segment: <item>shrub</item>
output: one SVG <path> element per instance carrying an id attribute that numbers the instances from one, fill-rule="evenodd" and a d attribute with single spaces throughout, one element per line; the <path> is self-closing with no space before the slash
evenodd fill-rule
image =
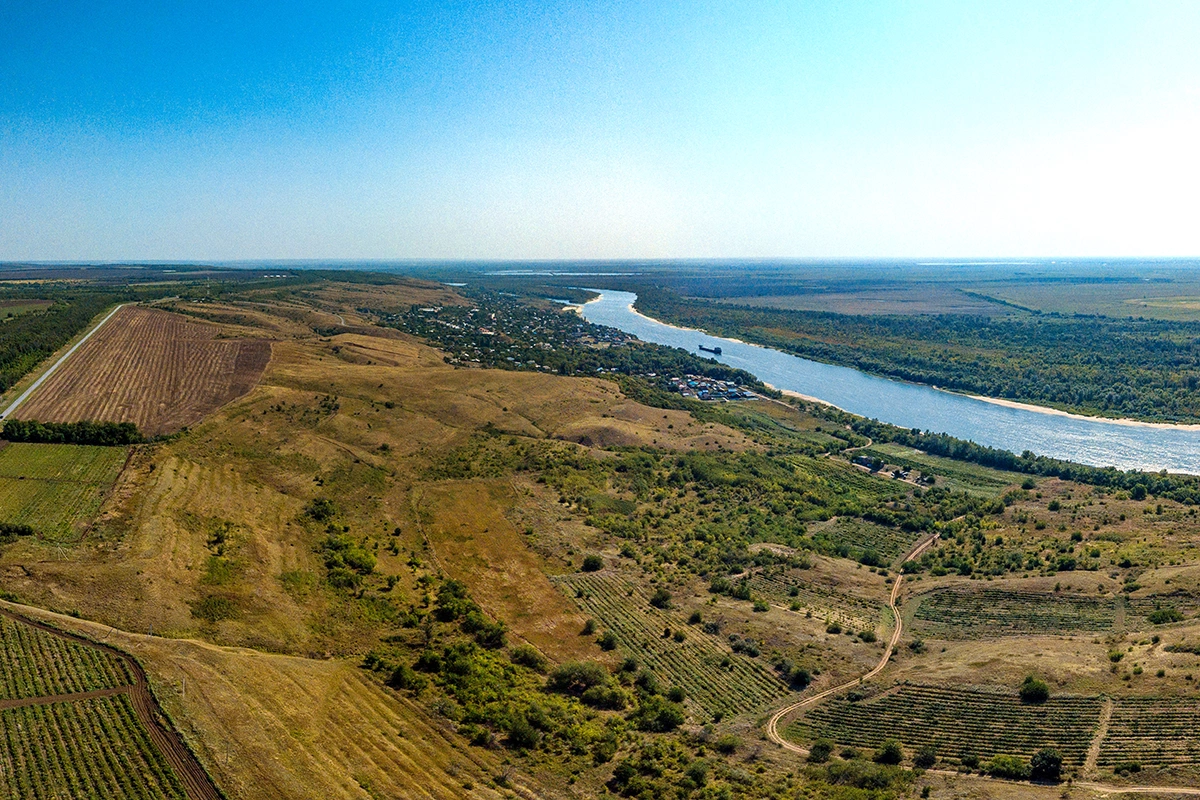
<path id="1" fill-rule="evenodd" d="M 604 666 L 596 662 L 569 662 L 562 665 L 551 672 L 547 680 L 547 688 L 552 691 L 580 696 L 587 690 L 595 686 L 604 686 L 609 684 L 609 674 Z"/>
<path id="2" fill-rule="evenodd" d="M 732 734 L 724 734 L 715 741 L 713 745 L 716 750 L 724 754 L 732 754 L 741 746 L 742 742 L 740 738 Z"/>
<path id="3" fill-rule="evenodd" d="M 509 657 L 513 663 L 527 667 L 536 671 L 544 673 L 548 665 L 547 659 L 535 648 L 528 644 L 522 644 L 513 649 Z"/>
<path id="4" fill-rule="evenodd" d="M 914 766 L 923 769 L 930 769 L 936 762 L 937 758 L 936 751 L 932 745 L 925 745 L 918 750 L 913 758 Z"/>
<path id="5" fill-rule="evenodd" d="M 614 710 L 622 710 L 628 703 L 628 697 L 625 691 L 618 687 L 606 685 L 597 685 L 585 690 L 581 696 L 582 702 L 595 708 Z"/>
<path id="6" fill-rule="evenodd" d="M 802 690 L 806 688 L 811 684 L 813 676 L 807 669 L 800 667 L 796 667 L 792 669 L 787 677 L 789 684 L 793 687 Z"/>
<path id="7" fill-rule="evenodd" d="M 632 720 L 638 729 L 651 732 L 670 732 L 685 722 L 685 715 L 682 707 L 658 695 L 649 695 L 642 700 L 641 706 L 633 716 Z"/>
<path id="8" fill-rule="evenodd" d="M 900 763 L 903 759 L 903 751 L 901 743 L 896 739 L 890 738 L 885 740 L 878 751 L 874 754 L 873 759 L 876 763 L 888 765 L 895 765 Z"/>
<path id="9" fill-rule="evenodd" d="M 217 595 L 208 595 L 192 606 L 191 611 L 193 617 L 213 623 L 237 617 L 237 608 L 229 598 Z"/>
<path id="10" fill-rule="evenodd" d="M 701 759 L 697 759 L 690 764 L 685 771 L 685 777 L 697 786 L 703 786 L 707 783 L 710 767 L 707 761 Z"/>
<path id="11" fill-rule="evenodd" d="M 1062 757 L 1057 751 L 1051 748 L 1044 748 L 1035 753 L 1030 762 L 1030 775 L 1033 780 L 1046 781 L 1058 781 L 1061 775 Z"/>
<path id="12" fill-rule="evenodd" d="M 387 680 L 387 685 L 396 689 L 409 690 L 415 692 L 419 692 L 424 689 L 427 684 L 427 680 L 423 677 L 419 675 L 410 667 L 406 665 L 397 666 Z"/>
<path id="13" fill-rule="evenodd" d="M 1184 619 L 1183 615 L 1176 608 L 1164 608 L 1156 610 L 1150 614 L 1148 618 L 1151 623 L 1157 625 L 1171 623 L 1180 621 Z"/>
<path id="14" fill-rule="evenodd" d="M 877 642 L 877 637 L 873 630 L 864 630 L 859 633 L 859 637 L 863 642 L 872 643 Z"/>
<path id="15" fill-rule="evenodd" d="M 598 555 L 591 554 L 585 557 L 582 563 L 582 571 L 587 572 L 593 572 L 598 571 L 604 568 L 604 560 Z"/>
<path id="16" fill-rule="evenodd" d="M 753 606 L 753 612 L 759 613 L 768 612 L 770 608 L 769 604 L 763 600 L 755 600 Z"/>
<path id="17" fill-rule="evenodd" d="M 321 522 L 327 521 L 333 518 L 336 514 L 336 507 L 332 501 L 327 498 L 319 497 L 312 500 L 305 508 L 306 515 L 315 520 Z"/>
<path id="18" fill-rule="evenodd" d="M 828 763 L 824 768 L 825 778 L 829 783 L 853 787 L 865 790 L 885 790 L 906 779 L 904 771 L 892 766 L 875 764 L 858 760 Z"/>
<path id="19" fill-rule="evenodd" d="M 418 658 L 414 665 L 414 669 L 422 672 L 433 673 L 437 673 L 441 671 L 442 667 L 442 657 L 435 651 L 425 650 Z"/>
<path id="20" fill-rule="evenodd" d="M 817 740 L 810 748 L 807 760 L 812 763 L 824 763 L 830 758 L 833 748 L 832 743 L 826 740 Z"/>
<path id="21" fill-rule="evenodd" d="M 1041 704 L 1046 702 L 1050 696 L 1049 686 L 1044 682 L 1031 675 L 1026 677 L 1020 688 L 1019 693 L 1022 702 L 1030 704 Z"/>
<path id="22" fill-rule="evenodd" d="M 597 643 L 603 651 L 611 651 L 616 649 L 618 643 L 615 635 L 612 631 L 607 631 L 598 638 Z"/>
<path id="23" fill-rule="evenodd" d="M 664 588 L 659 587 L 651 597 L 649 602 L 653 606 L 660 609 L 667 609 L 671 606 L 672 594 Z"/>
<path id="24" fill-rule="evenodd" d="M 589 618 L 585 622 L 580 635 L 589 636 L 595 633 L 596 625 L 595 620 Z"/>
<path id="25" fill-rule="evenodd" d="M 509 747 L 516 749 L 531 749 L 537 746 L 540 739 L 540 734 L 525 716 L 519 715 L 510 721 L 507 727 L 507 736 L 505 742 Z"/>
<path id="26" fill-rule="evenodd" d="M 1029 777 L 1029 768 L 1022 759 L 1016 756 L 1006 755 L 995 755 L 986 767 L 986 772 L 993 777 L 1016 780 L 1022 780 Z"/>

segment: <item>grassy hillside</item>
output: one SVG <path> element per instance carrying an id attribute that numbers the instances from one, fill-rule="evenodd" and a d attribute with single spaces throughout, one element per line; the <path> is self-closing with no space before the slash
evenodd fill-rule
<path id="1" fill-rule="evenodd" d="M 488 314 L 487 295 L 457 296 L 444 286 L 399 283 L 313 283 L 296 290 L 230 290 L 211 302 L 171 301 L 168 307 L 215 322 L 230 334 L 269 337 L 272 359 L 256 388 L 174 439 L 126 450 L 68 448 L 59 467 L 44 458 L 0 462 L 2 481 L 83 480 L 96 457 L 125 463 L 82 541 L 58 550 L 36 537 L 20 537 L 0 551 L 0 588 L 27 603 L 78 616 L 57 621 L 119 643 L 145 663 L 161 700 L 216 781 L 230 796 L 341 797 L 408 796 L 415 785 L 434 797 L 557 796 L 826 797 L 952 788 L 908 769 L 923 744 L 956 769 L 982 698 L 1012 698 L 1026 675 L 1036 674 L 1075 714 L 1061 746 L 1072 774 L 1117 780 L 1112 748 L 1092 747 L 1101 695 L 1145 703 L 1178 720 L 1199 668 L 1200 568 L 1193 559 L 1200 521 L 1183 501 L 983 467 L 892 444 L 871 445 L 835 412 L 772 398 L 708 405 L 664 392 L 659 367 L 683 356 L 593 336 L 548 342 L 570 326 L 547 325 L 521 347 L 576 347 L 561 362 L 625 365 L 592 377 L 562 375 L 515 361 L 487 369 L 380 322 L 435 303 Z M 904 634 L 883 674 L 858 701 L 845 696 L 786 729 L 803 745 L 823 737 L 859 751 L 810 764 L 764 740 L 764 713 L 861 676 L 878 664 L 896 624 L 886 604 L 902 569 Z M 877 765 L 868 758 L 886 737 L 882 728 L 836 721 L 905 713 L 910 695 L 931 708 L 949 691 L 973 701 L 942 703 L 944 717 L 904 721 L 901 765 Z M 1043 717 L 1016 707 L 1007 730 L 1031 758 Z M 1176 759 L 1161 762 L 1161 782 L 1190 772 Z M 924 556 L 906 562 L 906 552 L 937 535 Z M 875 473 L 850 461 L 867 454 L 883 464 Z M 1137 739 L 1120 714 L 1121 736 Z"/>

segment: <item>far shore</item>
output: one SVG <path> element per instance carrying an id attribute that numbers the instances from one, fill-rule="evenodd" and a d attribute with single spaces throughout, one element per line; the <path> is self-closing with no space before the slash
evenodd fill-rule
<path id="1" fill-rule="evenodd" d="M 956 392 L 925 384 L 915 385 L 1008 408 L 1080 420 L 1131 427 L 1140 427 L 1169 430 L 1200 431 L 1200 423 L 1181 423 L 1155 422 L 1123 418 L 1115 418 L 1075 413 L 1053 408 L 1010 400 Z M 696 332 L 714 339 L 770 349 L 764 346 L 730 337 L 719 336 L 709 333 L 667 323 L 640 312 L 630 303 L 628 307 L 633 314 L 644 319 L 679 331 Z M 789 390 L 782 390 L 763 382 L 769 387 L 785 395 L 806 401 L 818 403 L 845 411 L 834 404 L 822 399 Z M 884 376 L 872 376 L 902 383 L 906 382 Z M 572 310 L 582 315 L 582 306 L 576 306 Z M 588 303 L 599 301 L 599 297 L 588 301 Z"/>
<path id="2" fill-rule="evenodd" d="M 1099 422 L 1123 426 L 1181 430 L 1187 431 L 1200 430 L 1200 424 L 1155 422 L 1130 419 L 1126 418 L 1115 418 L 1078 414 L 1057 409 L 1010 400 L 967 394 L 960 394 L 962 396 L 1005 407 L 1056 416 L 1060 416 L 1079 420 Z M 947 390 L 939 389 L 951 394 L 958 394 Z"/>

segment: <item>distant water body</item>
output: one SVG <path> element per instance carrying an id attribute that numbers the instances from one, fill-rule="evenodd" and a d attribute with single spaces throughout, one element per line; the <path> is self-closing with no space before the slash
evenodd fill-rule
<path id="1" fill-rule="evenodd" d="M 687 349 L 700 355 L 697 345 L 722 347 L 718 361 L 748 371 L 769 385 L 819 399 L 855 414 L 904 427 L 937 432 L 1018 453 L 1026 451 L 1091 465 L 1155 471 L 1162 470 L 1200 474 L 1200 426 L 1173 426 L 1094 419 L 1005 406 L 928 387 L 868 375 L 854 369 L 815 362 L 761 346 L 713 336 L 694 330 L 667 325 L 633 311 L 634 293 L 604 290 L 599 298 L 582 306 L 582 314 L 588 321 L 617 328 L 644 341 Z"/>

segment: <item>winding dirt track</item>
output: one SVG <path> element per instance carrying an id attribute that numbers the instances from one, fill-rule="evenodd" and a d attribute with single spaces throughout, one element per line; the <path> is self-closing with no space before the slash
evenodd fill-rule
<path id="1" fill-rule="evenodd" d="M 806 756 L 809 750 L 783 738 L 777 730 L 782 719 L 805 707 L 815 704 L 826 698 L 855 686 L 875 676 L 885 668 L 902 634 L 903 628 L 902 618 L 897 603 L 904 573 L 898 573 L 889 600 L 889 607 L 895 619 L 895 629 L 878 664 L 864 675 L 779 709 L 771 717 L 766 726 L 767 737 L 782 748 Z M 1100 793 L 1116 795 L 1125 794 L 1179 796 L 1200 796 L 1200 787 L 1152 786 L 1143 785 L 1131 786 L 1120 786 L 1088 781 L 1075 781 L 1072 785 Z M 926 772 L 971 780 L 987 781 L 998 780 L 985 775 L 965 774 L 954 771 L 930 769 Z M 921 542 L 905 556 L 904 561 L 916 559 L 937 540 L 939 535 L 935 534 Z"/>
<path id="2" fill-rule="evenodd" d="M 766 733 L 771 741 L 784 748 L 800 754 L 807 755 L 807 750 L 783 738 L 778 731 L 778 725 L 780 720 L 800 709 L 816 703 L 827 697 L 839 693 L 875 676 L 885 668 L 902 634 L 903 628 L 902 618 L 897 605 L 897 601 L 903 580 L 903 573 L 898 573 L 889 599 L 889 607 L 895 618 L 895 628 L 878 664 L 864 675 L 784 707 L 773 714 L 767 724 Z M 915 559 L 937 540 L 938 535 L 934 534 L 924 540 L 905 556 L 904 561 Z"/>
<path id="3" fill-rule="evenodd" d="M 139 662 L 127 653 L 112 647 L 24 616 L 8 608 L 0 607 L 0 614 L 19 623 L 103 652 L 122 660 L 134 677 L 134 683 L 123 687 L 65 695 L 45 696 L 0 703 L 1 708 L 86 699 L 92 697 L 128 694 L 137 717 L 146 728 L 152 742 L 166 758 L 182 782 L 189 800 L 223 800 L 223 796 L 193 754 L 170 724 L 149 687 L 147 676 Z"/>

